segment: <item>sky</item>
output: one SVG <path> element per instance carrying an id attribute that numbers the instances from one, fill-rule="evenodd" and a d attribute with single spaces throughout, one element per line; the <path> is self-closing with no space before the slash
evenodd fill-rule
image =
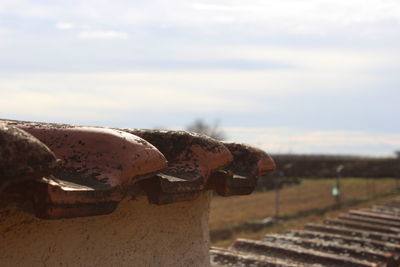
<path id="1" fill-rule="evenodd" d="M 400 2 L 390 0 L 278 0 L 216 0 L 212 1 L 186 0 L 109 1 L 103 0 L 56 1 L 0 0 L 0 118 L 118 127 L 183 129 L 197 119 L 202 119 L 210 124 L 218 123 L 230 140 L 249 143 L 272 153 L 321 153 L 375 156 L 387 156 L 400 149 L 400 89 Z"/>

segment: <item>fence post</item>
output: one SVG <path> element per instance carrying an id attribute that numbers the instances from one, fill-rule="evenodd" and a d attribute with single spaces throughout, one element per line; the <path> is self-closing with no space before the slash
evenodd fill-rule
<path id="1" fill-rule="evenodd" d="M 340 205 L 341 199 L 341 187 L 340 183 L 341 173 L 344 168 L 344 165 L 342 164 L 340 164 L 336 169 L 337 174 L 336 179 L 336 183 L 334 188 L 332 191 L 332 195 L 335 196 L 336 204 L 338 206 Z"/>
<path id="2" fill-rule="evenodd" d="M 273 217 L 278 218 L 280 215 L 280 188 L 278 185 L 275 190 L 275 216 Z"/>

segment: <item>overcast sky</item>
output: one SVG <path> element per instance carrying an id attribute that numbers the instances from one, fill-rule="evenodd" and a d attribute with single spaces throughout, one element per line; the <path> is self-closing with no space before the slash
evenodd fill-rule
<path id="1" fill-rule="evenodd" d="M 21 0 L 0 0 L 0 118 L 139 128 L 163 127 L 180 130 L 196 119 L 201 118 L 212 124 L 217 121 L 225 130 L 229 139 L 257 145 L 270 152 L 291 153 L 332 153 L 374 155 L 389 155 L 400 148 L 400 63 L 400 2 L 380 0 L 325 1 L 321 0 L 273 0 L 155 1 L 81 0 L 77 1 Z"/>

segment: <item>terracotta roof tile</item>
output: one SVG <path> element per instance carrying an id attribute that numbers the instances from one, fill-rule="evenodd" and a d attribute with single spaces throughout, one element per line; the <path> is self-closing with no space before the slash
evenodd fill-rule
<path id="1" fill-rule="evenodd" d="M 165 204 L 179 200 L 190 200 L 198 195 L 195 193 L 205 189 L 209 179 L 217 170 L 221 170 L 232 161 L 233 157 L 227 148 L 220 142 L 205 136 L 193 133 L 181 131 L 165 131 L 122 129 L 125 131 L 140 136 L 152 144 L 164 154 L 168 161 L 168 167 L 157 174 L 153 178 L 145 180 L 141 184 L 143 188 L 149 196 L 150 202 L 158 204 Z"/>
<path id="2" fill-rule="evenodd" d="M 97 215 L 111 213 L 126 195 L 146 194 L 151 203 L 164 204 L 194 199 L 204 190 L 215 189 L 220 195 L 249 194 L 256 187 L 257 177 L 275 169 L 274 161 L 264 152 L 245 144 L 223 143 L 203 135 L 182 131 L 164 131 L 129 129 L 116 129 L 100 127 L 86 127 L 61 124 L 1 120 L 1 142 L 7 142 L 0 149 L 0 177 L 1 185 L 4 189 L 0 196 L 2 204 L 8 201 L 23 201 L 33 203 L 33 210 L 38 217 L 52 219 Z M 23 150 L 15 145 L 15 140 L 24 145 Z M 10 149 L 14 157 L 5 158 Z M 58 158 L 61 165 L 56 167 Z M 32 181 L 24 182 L 25 178 Z"/>
<path id="3" fill-rule="evenodd" d="M 246 144 L 229 142 L 222 142 L 229 150 L 232 154 L 234 158 L 230 165 L 230 169 L 236 174 L 247 177 L 251 176 L 252 177 L 264 176 L 274 170 L 275 170 L 276 166 L 274 162 L 270 156 L 266 153 L 260 149 L 250 146 Z"/>
<path id="4" fill-rule="evenodd" d="M 8 184 L 39 178 L 51 174 L 53 170 L 58 164 L 55 155 L 47 146 L 31 135 L 24 131 L 4 123 L 0 123 L 0 193 Z"/>
<path id="5" fill-rule="evenodd" d="M 226 171 L 215 173 L 215 174 L 210 181 L 210 187 L 215 189 L 218 194 L 222 196 L 239 195 L 243 195 L 250 194 L 257 184 L 257 177 L 265 175 L 272 171 L 276 168 L 275 163 L 269 155 L 260 149 L 252 147 L 246 144 L 227 142 L 222 142 L 229 150 L 233 156 L 233 160 L 225 169 Z"/>

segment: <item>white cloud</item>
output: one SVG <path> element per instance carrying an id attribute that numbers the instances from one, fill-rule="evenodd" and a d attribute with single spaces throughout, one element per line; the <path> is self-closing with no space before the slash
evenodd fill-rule
<path id="1" fill-rule="evenodd" d="M 79 33 L 78 37 L 84 39 L 128 39 L 129 36 L 128 33 L 124 32 L 112 31 L 84 31 Z"/>
<path id="2" fill-rule="evenodd" d="M 0 104 L 3 112 L 11 113 L 28 116 L 34 114 L 38 116 L 51 116 L 55 118 L 64 117 L 66 109 L 72 112 L 68 114 L 70 120 L 85 118 L 87 110 L 96 111 L 98 117 L 106 116 L 110 117 L 109 110 L 116 111 L 115 116 L 119 116 L 118 112 L 125 111 L 142 113 L 151 112 L 201 112 L 205 110 L 212 112 L 225 111 L 251 108 L 250 102 L 232 99 L 209 91 L 194 90 L 186 87 L 186 83 L 179 85 L 173 82 L 174 78 L 169 78 L 170 84 L 166 75 L 162 78 L 150 73 L 96 73 L 74 74 L 45 74 L 36 73 L 29 74 L 12 75 L 2 79 L 0 83 Z"/>
<path id="3" fill-rule="evenodd" d="M 131 25 L 143 25 L 147 24 L 158 25 L 164 24 L 170 26 L 189 27 L 209 29 L 211 24 L 222 25 L 233 23 L 246 26 L 243 30 L 264 33 L 272 32 L 279 33 L 285 32 L 294 34 L 307 35 L 313 34 L 324 35 L 339 31 L 349 31 L 358 35 L 372 35 L 383 34 L 380 27 L 372 27 L 384 23 L 392 22 L 393 29 L 397 27 L 400 20 L 400 3 L 395 0 L 356 0 L 350 1 L 326 0 L 322 1 L 316 0 L 283 0 L 279 1 L 271 0 L 257 0 L 249 1 L 243 0 L 221 1 L 183 1 L 177 0 L 165 1 L 151 0 L 139 3 L 135 1 L 100 1 L 95 0 L 81 1 L 72 1 L 63 4 L 48 2 L 21 0 L 3 0 L 0 4 L 0 13 L 30 18 L 48 18 L 53 19 L 68 18 L 83 23 L 107 25 L 107 21 L 114 26 Z M 389 31 L 389 34 L 393 34 L 397 31 Z"/>
<path id="4" fill-rule="evenodd" d="M 75 25 L 71 23 L 63 22 L 60 22 L 56 23 L 55 27 L 58 29 L 63 30 L 67 30 L 75 28 Z"/>
<path id="5" fill-rule="evenodd" d="M 214 0 L 129 1 L 123 0 L 72 0 L 68 3 L 21 0 L 0 0 L 0 20 L 6 16 L 5 24 L 0 27 L 0 46 L 4 52 L 0 57 L 2 64 L 0 76 L 0 103 L 2 114 L 18 114 L 23 118 L 32 114 L 42 117 L 77 119 L 109 118 L 112 122 L 118 115 L 113 114 L 124 109 L 140 115 L 150 111 L 159 114 L 171 112 L 197 114 L 213 113 L 223 120 L 235 121 L 237 114 L 249 114 L 249 125 L 287 125 L 294 122 L 283 122 L 307 110 L 312 114 L 312 106 L 325 97 L 322 106 L 332 100 L 339 109 L 338 115 L 333 116 L 332 128 L 372 129 L 388 125 L 387 129 L 392 126 L 399 109 L 395 102 L 398 97 L 393 91 L 399 87 L 398 64 L 399 59 L 400 3 L 395 0 L 280 0 Z M 317 132 L 319 125 L 326 125 L 326 118 L 315 116 L 315 130 L 293 129 L 242 129 L 234 132 L 237 139 L 282 152 L 293 150 L 298 152 L 343 151 L 360 151 L 361 145 L 372 150 L 374 145 L 391 148 L 399 145 L 400 136 L 377 135 L 361 132 Z M 95 41 L 74 41 L 70 35 L 60 35 L 56 30 L 70 30 L 74 37 L 83 39 L 124 40 L 99 43 Z M 342 116 L 359 119 L 366 112 L 364 122 L 343 126 Z M 240 68 L 240 61 L 267 66 L 270 62 L 272 67 Z M 238 64 L 239 68 L 228 68 L 231 62 Z M 226 65 L 219 68 L 212 68 L 222 62 Z M 321 106 L 315 105 L 316 113 L 320 113 Z M 43 32 L 37 39 L 37 31 Z M 308 117 L 298 119 L 307 122 Z M 262 111 L 266 118 L 260 119 Z M 33 70 L 37 73 L 24 73 Z"/>
<path id="6" fill-rule="evenodd" d="M 361 0 L 349 1 L 345 1 L 327 0 L 323 1 L 313 0 L 291 0 L 273 1 L 257 0 L 253 1 L 238 0 L 229 2 L 221 1 L 200 1 L 192 3 L 192 8 L 203 13 L 205 24 L 207 16 L 229 16 L 237 21 L 262 26 L 259 30 L 278 31 L 282 31 L 298 34 L 314 34 L 323 35 L 338 29 L 345 30 L 352 30 L 352 27 L 366 26 L 387 21 L 393 21 L 400 22 L 400 6 L 398 2 L 394 1 Z"/>

